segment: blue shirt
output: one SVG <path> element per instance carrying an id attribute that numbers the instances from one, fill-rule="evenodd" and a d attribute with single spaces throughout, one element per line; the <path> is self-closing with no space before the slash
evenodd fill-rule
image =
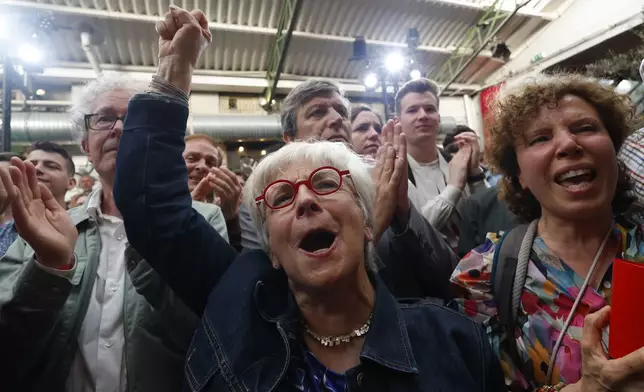
<path id="1" fill-rule="evenodd" d="M 14 224 L 13 219 L 8 222 L 3 223 L 0 227 L 0 256 L 4 256 L 7 251 L 11 245 L 18 237 L 18 233 Z"/>
<path id="2" fill-rule="evenodd" d="M 297 351 L 292 355 L 287 377 L 289 382 L 299 391 L 308 392 L 344 392 L 348 390 L 345 376 L 328 369 L 316 358 L 314 354 L 305 349 Z"/>
<path id="3" fill-rule="evenodd" d="M 4 255 L 10 246 L 16 239 L 18 235 L 17 230 L 16 232 L 14 221 L 12 220 L 2 224 L 0 227 L 0 256 Z"/>

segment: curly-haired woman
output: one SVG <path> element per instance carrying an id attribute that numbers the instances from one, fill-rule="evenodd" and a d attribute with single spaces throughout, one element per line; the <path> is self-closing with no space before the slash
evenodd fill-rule
<path id="1" fill-rule="evenodd" d="M 495 103 L 488 160 L 504 177 L 499 185 L 501 195 L 519 219 L 530 224 L 523 226 L 519 244 L 525 244 L 523 253 L 515 246 L 508 257 L 506 238 L 490 233 L 485 244 L 469 253 L 459 264 L 451 280 L 463 289 L 462 298 L 458 301 L 461 311 L 484 323 L 490 340 L 500 358 L 510 390 L 573 391 L 644 390 L 644 348 L 618 360 L 610 360 L 605 353 L 609 335 L 601 332 L 608 323 L 613 261 L 616 256 L 639 261 L 644 255 L 644 223 L 630 221 L 624 214 L 632 202 L 627 196 L 628 180 L 615 155 L 631 131 L 631 111 L 629 99 L 594 81 L 575 75 L 541 76 L 514 89 L 503 91 Z M 509 307 L 510 321 L 502 314 L 511 298 L 516 298 L 516 308 Z M 496 283 L 508 278 L 511 285 Z M 522 257 L 526 272 L 520 269 Z M 516 266 L 517 270 L 507 269 L 508 265 Z M 500 264 L 512 258 L 513 262 Z M 505 271 L 513 272 L 503 277 Z"/>

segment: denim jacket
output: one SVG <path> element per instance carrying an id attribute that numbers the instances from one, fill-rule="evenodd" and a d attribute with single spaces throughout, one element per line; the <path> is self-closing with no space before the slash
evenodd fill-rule
<path id="1" fill-rule="evenodd" d="M 68 211 L 79 233 L 74 251 L 77 263 L 73 277 L 69 279 L 51 274 L 35 265 L 33 249 L 19 236 L 0 261 L 0 391 L 63 391 L 78 347 L 78 334 L 84 319 L 98 268 L 101 245 L 97 221 L 87 211 L 87 204 Z M 123 316 L 125 339 L 124 355 L 126 364 L 128 392 L 175 392 L 181 387 L 183 364 L 191 338 L 200 318 L 177 298 L 159 276 L 130 245 L 125 252 L 127 273 L 125 283 L 125 298 L 123 306 Z M 191 204 L 209 227 L 227 237 L 224 217 L 218 207 L 195 201 Z"/>
<path id="2" fill-rule="evenodd" d="M 260 250 L 247 252 L 238 258 L 229 245 L 190 208 L 190 195 L 186 186 L 187 174 L 181 155 L 188 111 L 186 106 L 162 97 L 145 94 L 135 96 L 130 102 L 118 153 L 114 195 L 117 205 L 123 216 L 128 238 L 181 299 L 196 313 L 203 315 L 187 355 L 184 391 L 259 391 L 263 392 L 292 390 L 285 379 L 293 348 L 298 345 L 301 334 L 298 309 L 289 290 L 285 272 L 273 270 L 267 256 Z M 376 292 L 374 315 L 361 355 L 361 364 L 347 373 L 350 390 L 383 391 L 501 391 L 505 389 L 501 370 L 481 328 L 472 321 L 448 309 L 426 302 L 398 303 L 376 276 L 372 278 Z"/>

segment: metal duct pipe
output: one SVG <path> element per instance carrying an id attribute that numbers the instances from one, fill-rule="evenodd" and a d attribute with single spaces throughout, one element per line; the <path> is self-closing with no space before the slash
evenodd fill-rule
<path id="1" fill-rule="evenodd" d="M 282 140 L 282 131 L 278 115 L 263 116 L 257 115 L 218 115 L 216 116 L 193 116 L 192 121 L 193 133 L 206 134 L 221 141 L 230 141 L 242 139 L 265 139 Z M 74 141 L 69 113 L 45 112 L 12 112 L 11 131 L 12 141 L 18 143 L 31 143 L 35 141 L 46 140 L 61 143 L 68 143 Z"/>
<path id="2" fill-rule="evenodd" d="M 282 140 L 283 135 L 279 117 L 278 115 L 218 115 L 214 116 L 211 115 L 207 116 L 194 116 L 192 119 L 192 125 L 194 133 L 201 134 L 206 134 L 216 139 L 224 141 L 229 141 L 241 139 L 275 139 Z"/>
<path id="3" fill-rule="evenodd" d="M 95 50 L 94 38 L 90 32 L 83 31 L 80 35 L 82 48 L 85 53 L 88 60 L 97 76 L 100 76 L 102 73 L 101 66 L 97 54 Z"/>

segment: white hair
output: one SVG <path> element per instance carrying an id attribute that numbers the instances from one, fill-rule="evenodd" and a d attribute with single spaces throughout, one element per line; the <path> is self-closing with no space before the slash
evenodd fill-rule
<path id="1" fill-rule="evenodd" d="M 373 207 L 375 199 L 375 188 L 369 170 L 369 166 L 366 162 L 343 143 L 310 140 L 290 143 L 265 157 L 253 171 L 246 183 L 244 190 L 244 202 L 250 212 L 259 236 L 260 245 L 265 252 L 269 253 L 268 240 L 269 235 L 266 220 L 266 206 L 264 202 L 256 206 L 255 198 L 261 195 L 267 185 L 280 178 L 287 168 L 294 164 L 300 166 L 307 164 L 313 167 L 332 166 L 340 170 L 348 170 L 351 175 L 351 181 L 354 185 L 356 192 L 356 203 L 361 210 L 367 226 L 373 229 Z M 365 261 L 368 268 L 373 271 L 377 270 L 373 241 L 365 241 Z"/>
<path id="2" fill-rule="evenodd" d="M 85 116 L 92 113 L 93 108 L 97 99 L 104 94 L 110 91 L 117 90 L 122 90 L 131 91 L 132 95 L 145 91 L 146 85 L 144 82 L 137 80 L 126 74 L 120 73 L 108 73 L 102 75 L 86 84 L 80 92 L 73 97 L 72 107 L 70 111 L 73 135 L 77 142 L 81 143 L 87 139 L 88 133 L 85 123 Z"/>

